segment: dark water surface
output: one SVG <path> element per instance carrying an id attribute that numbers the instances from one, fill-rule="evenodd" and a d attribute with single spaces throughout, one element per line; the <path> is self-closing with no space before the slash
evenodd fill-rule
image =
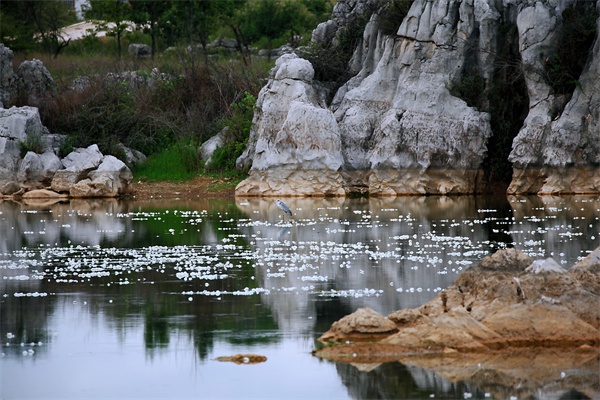
<path id="1" fill-rule="evenodd" d="M 425 303 L 454 281 L 460 272 L 501 247 L 516 246 L 534 259 L 552 257 L 567 269 L 600 244 L 600 198 L 596 197 L 416 197 L 381 199 L 286 199 L 295 216 L 285 218 L 272 200 L 137 202 L 108 200 L 29 205 L 0 200 L 0 398 L 400 398 L 493 398 L 486 388 L 467 382 L 451 382 L 424 369 L 392 362 L 367 369 L 324 361 L 310 355 L 318 337 L 340 318 L 366 305 L 385 315 L 397 309 L 415 307 Z M 240 353 L 254 353 L 268 357 L 264 363 L 243 366 L 214 359 Z"/>

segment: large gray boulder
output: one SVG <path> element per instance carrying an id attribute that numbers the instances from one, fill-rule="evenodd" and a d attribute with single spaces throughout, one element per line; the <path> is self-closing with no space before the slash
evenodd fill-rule
<path id="1" fill-rule="evenodd" d="M 62 161 L 66 169 L 74 171 L 78 171 L 91 170 L 98 167 L 102 161 L 103 156 L 96 144 L 93 144 L 86 148 L 78 148 L 67 155 Z"/>
<path id="2" fill-rule="evenodd" d="M 123 161 L 129 166 L 132 166 L 143 163 L 147 159 L 146 155 L 139 151 L 128 147 L 121 143 L 117 146 L 123 153 L 124 157 Z"/>
<path id="3" fill-rule="evenodd" d="M 71 197 L 79 198 L 86 197 L 116 197 L 130 192 L 133 177 L 132 173 L 125 163 L 113 156 L 108 155 L 103 157 L 102 162 L 96 170 L 92 171 L 88 174 L 88 178 L 81 180 L 71 187 L 69 192 Z"/>
<path id="4" fill-rule="evenodd" d="M 216 149 L 222 146 L 226 143 L 228 135 L 230 128 L 227 126 L 217 134 L 205 141 L 198 149 L 198 156 L 204 163 L 205 168 L 209 166 L 212 161 L 212 157 Z"/>
<path id="5" fill-rule="evenodd" d="M 38 154 L 32 151 L 28 151 L 21 161 L 17 173 L 17 180 L 20 184 L 29 188 L 46 187 L 50 184 L 56 171 L 63 167 L 62 163 L 58 156 L 53 151 L 47 151 L 41 154 Z"/>
<path id="6" fill-rule="evenodd" d="M 252 164 L 248 178 L 240 183 L 236 189 L 237 195 L 256 196 L 266 196 L 345 195 L 344 182 L 340 172 L 343 162 L 339 129 L 333 113 L 325 107 L 323 92 L 311 84 L 314 74 L 313 66 L 306 60 L 299 58 L 294 54 L 286 54 L 277 60 L 268 84 L 261 91 L 257 99 L 257 111 L 255 115 L 247 149 L 237 161 L 238 168 L 245 168 Z"/>
<path id="7" fill-rule="evenodd" d="M 49 94 L 54 86 L 54 81 L 49 72 L 40 60 L 33 59 L 23 61 L 17 70 L 16 75 L 17 75 L 16 84 L 18 95 L 27 99 L 27 104 L 31 106 L 43 106 L 47 100 Z"/>
<path id="8" fill-rule="evenodd" d="M 57 192 L 69 192 L 74 185 L 80 181 L 88 177 L 88 173 L 99 166 L 102 163 L 103 155 L 95 144 L 85 148 L 79 148 L 69 153 L 66 157 L 62 159 L 62 163 L 65 168 L 57 171 L 54 175 L 51 184 L 52 189 Z"/>
<path id="9" fill-rule="evenodd" d="M 42 125 L 39 114 L 38 109 L 33 107 L 12 107 L 9 109 L 0 109 L 0 194 L 5 195 L 9 195 L 19 190 L 23 180 L 16 177 L 21 164 L 20 148 L 23 143 L 30 141 L 39 140 L 47 133 L 47 129 Z"/>
<path id="10" fill-rule="evenodd" d="M 80 198 L 93 197 L 117 197 L 130 192 L 133 179 L 131 171 L 124 162 L 111 155 L 103 156 L 96 145 L 92 145 L 87 148 L 81 148 L 74 151 L 62 160 L 62 164 L 67 168 L 55 172 L 51 185 L 52 190 L 59 193 L 67 193 L 72 197 Z"/>
<path id="11" fill-rule="evenodd" d="M 48 130 L 42 125 L 38 109 L 34 107 L 25 106 L 23 107 L 12 107 L 9 109 L 0 109 L 0 136 L 11 140 L 20 141 L 18 142 L 25 141 L 32 136 L 40 136 L 48 133 Z"/>

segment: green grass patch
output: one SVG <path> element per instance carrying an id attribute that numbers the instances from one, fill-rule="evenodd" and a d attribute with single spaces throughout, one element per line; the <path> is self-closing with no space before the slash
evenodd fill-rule
<path id="1" fill-rule="evenodd" d="M 136 178 L 153 182 L 160 181 L 167 181 L 178 182 L 187 180 L 199 175 L 201 170 L 200 160 L 197 155 L 197 146 L 191 144 L 177 143 L 162 151 L 149 156 L 147 160 L 142 164 L 134 168 L 133 173 Z"/>

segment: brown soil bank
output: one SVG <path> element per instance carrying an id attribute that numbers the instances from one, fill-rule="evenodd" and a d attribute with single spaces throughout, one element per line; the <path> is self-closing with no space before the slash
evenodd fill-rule
<path id="1" fill-rule="evenodd" d="M 574 387 L 581 388 L 592 398 L 600 397 L 600 246 L 568 271 L 563 269 L 551 259 L 532 261 L 528 256 L 516 249 L 500 250 L 461 274 L 453 285 L 444 290 L 435 298 L 419 308 L 399 310 L 385 317 L 366 307 L 336 322 L 318 340 L 327 346 L 314 352 L 317 356 L 336 361 L 348 362 L 363 367 L 367 364 L 395 361 L 428 369 L 452 381 L 470 381 L 484 388 L 488 385 L 491 392 L 502 398 L 509 394 L 530 395 L 541 387 L 551 386 L 558 393 Z M 568 370 L 577 370 L 577 374 L 568 374 Z"/>
<path id="2" fill-rule="evenodd" d="M 187 181 L 179 182 L 136 182 L 133 184 L 132 197 L 138 200 L 180 199 L 189 199 L 208 198 L 233 199 L 235 191 L 233 187 L 225 187 L 226 184 L 230 184 L 228 179 L 220 179 L 203 176 L 199 176 Z"/>

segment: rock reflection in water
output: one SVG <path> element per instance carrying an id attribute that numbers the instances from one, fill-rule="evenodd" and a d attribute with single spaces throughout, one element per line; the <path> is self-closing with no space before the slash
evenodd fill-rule
<path id="1" fill-rule="evenodd" d="M 439 375 L 425 369 L 396 362 L 389 362 L 382 364 L 353 364 L 337 363 L 336 368 L 344 384 L 348 389 L 351 398 L 360 399 L 404 399 L 427 398 L 462 398 L 466 392 L 476 398 L 482 398 L 486 395 L 475 386 L 461 382 L 453 383 Z"/>
<path id="2" fill-rule="evenodd" d="M 377 364 L 336 363 L 336 368 L 348 390 L 352 398 L 373 399 L 448 398 L 545 399 L 588 399 L 597 398 L 600 393 L 600 383 L 598 376 L 600 361 L 598 354 L 592 354 L 579 351 L 563 351 L 552 349 L 522 349 L 510 353 L 472 354 L 451 355 L 444 357 L 420 356 L 402 357 L 400 361 Z"/>

